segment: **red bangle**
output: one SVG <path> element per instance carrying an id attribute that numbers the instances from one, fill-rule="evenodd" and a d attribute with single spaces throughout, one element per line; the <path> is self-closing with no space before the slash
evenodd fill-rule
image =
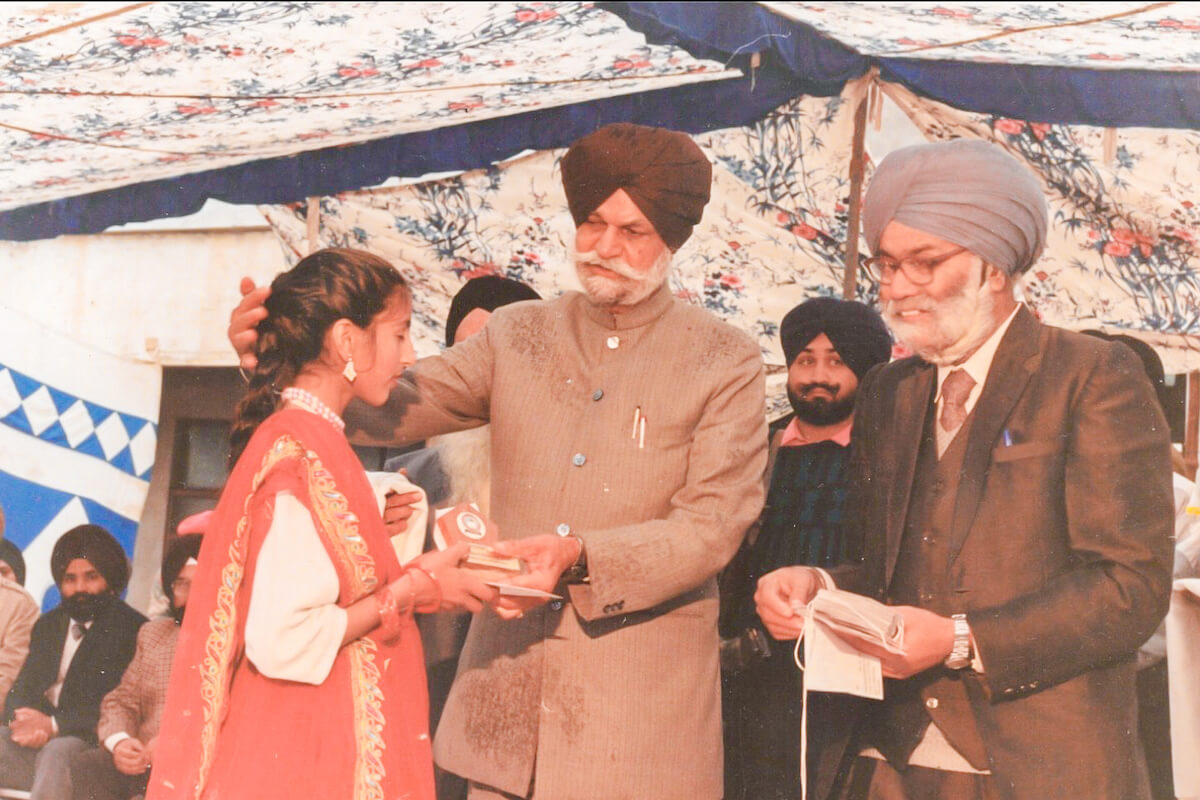
<path id="1" fill-rule="evenodd" d="M 415 565 L 410 565 L 406 571 L 416 571 L 421 573 L 427 577 L 436 591 L 436 598 L 429 603 L 423 606 L 414 606 L 414 610 L 421 613 L 430 613 L 440 610 L 444 596 L 440 582 L 434 573 L 422 567 Z"/>
<path id="2" fill-rule="evenodd" d="M 401 618 L 397 600 L 389 587 L 385 585 L 375 593 L 380 621 L 380 628 L 386 639 L 398 634 L 401 629 Z"/>

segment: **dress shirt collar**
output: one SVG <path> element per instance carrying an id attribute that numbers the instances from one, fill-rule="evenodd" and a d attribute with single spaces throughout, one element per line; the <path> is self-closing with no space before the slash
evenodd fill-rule
<path id="1" fill-rule="evenodd" d="M 829 434 L 812 438 L 807 438 L 800 428 L 798 418 L 794 417 L 784 430 L 780 442 L 780 447 L 787 447 L 809 445 L 824 441 L 831 441 L 845 448 L 850 444 L 851 433 L 853 425 L 853 415 L 847 419 L 843 426 Z"/>
<path id="2" fill-rule="evenodd" d="M 974 379 L 975 383 L 965 403 L 966 412 L 970 413 L 982 391 L 992 362 L 1000 343 L 1022 305 L 1018 304 L 1004 321 L 975 352 L 962 363 L 957 365 L 937 366 L 937 394 L 936 401 L 940 406 L 942 399 L 942 388 L 946 378 L 955 369 L 963 369 Z"/>
<path id="3" fill-rule="evenodd" d="M 585 294 L 581 294 L 579 301 L 588 317 L 603 328 L 613 330 L 625 330 L 643 326 L 657 319 L 667 312 L 675 301 L 669 286 L 669 280 L 665 282 L 647 298 L 638 304 L 624 308 L 620 313 L 614 314 L 606 307 L 592 302 Z"/>

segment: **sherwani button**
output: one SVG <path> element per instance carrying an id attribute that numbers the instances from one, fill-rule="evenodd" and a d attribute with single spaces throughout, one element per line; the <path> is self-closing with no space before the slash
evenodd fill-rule
<path id="1" fill-rule="evenodd" d="M 555 530 L 557 535 L 561 537 L 565 537 L 570 535 L 571 529 L 568 523 L 561 523 L 557 525 Z"/>
<path id="2" fill-rule="evenodd" d="M 572 457 L 572 462 L 575 466 L 579 467 L 583 466 L 586 462 L 586 456 L 581 453 L 577 453 Z"/>
<path id="3" fill-rule="evenodd" d="M 592 401 L 598 401 L 602 399 L 604 395 L 603 389 L 596 389 L 592 394 Z"/>
<path id="4" fill-rule="evenodd" d="M 613 350 L 618 349 L 620 342 L 619 336 L 614 335 L 610 336 L 606 339 L 606 345 L 608 349 Z"/>
<path id="5" fill-rule="evenodd" d="M 554 600 L 549 603 L 550 609 L 554 611 L 558 611 L 562 609 L 564 603 L 560 600 Z"/>
<path id="6" fill-rule="evenodd" d="M 935 709 L 939 706 L 939 702 L 937 698 L 932 697 L 925 700 L 925 704 L 928 709 Z"/>

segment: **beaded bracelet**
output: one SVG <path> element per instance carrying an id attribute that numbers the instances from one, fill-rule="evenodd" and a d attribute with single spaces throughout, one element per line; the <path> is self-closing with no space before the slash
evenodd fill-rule
<path id="1" fill-rule="evenodd" d="M 421 573 L 427 577 L 436 591 L 436 596 L 435 600 L 423 606 L 418 607 L 414 606 L 414 611 L 422 613 L 430 613 L 440 610 L 444 596 L 440 582 L 433 572 L 417 565 L 410 565 L 406 571 L 416 571 Z"/>

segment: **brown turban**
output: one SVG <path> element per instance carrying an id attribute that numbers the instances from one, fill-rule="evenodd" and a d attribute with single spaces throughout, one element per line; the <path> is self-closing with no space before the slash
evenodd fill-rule
<path id="1" fill-rule="evenodd" d="M 1030 168 L 997 146 L 981 140 L 959 140 L 911 146 L 891 152 L 878 166 L 864 199 L 863 230 L 871 251 L 877 253 L 883 230 L 893 220 L 970 250 L 1010 275 L 1022 274 L 1038 260 L 1046 244 L 1047 206 L 1041 185 Z"/>
<path id="2" fill-rule="evenodd" d="M 700 148 L 684 133 L 629 123 L 615 123 L 603 127 L 573 143 L 561 162 L 564 188 L 575 224 L 579 225 L 618 189 L 625 191 L 671 250 L 676 250 L 688 239 L 710 197 L 712 166 Z"/>

